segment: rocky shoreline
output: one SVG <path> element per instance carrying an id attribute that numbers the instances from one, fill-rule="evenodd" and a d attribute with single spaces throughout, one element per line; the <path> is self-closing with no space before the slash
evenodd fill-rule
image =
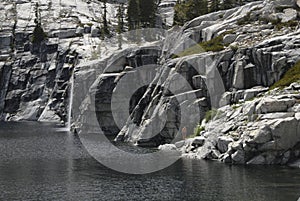
<path id="1" fill-rule="evenodd" d="M 266 93 L 258 93 L 257 97 L 242 103 L 231 105 L 227 105 L 216 110 L 215 115 L 211 121 L 204 122 L 200 125 L 203 129 L 199 136 L 190 138 L 186 140 L 177 142 L 172 145 L 161 145 L 160 149 L 177 150 L 181 152 L 183 157 L 199 159 L 216 160 L 226 163 L 254 165 L 263 164 L 269 165 L 274 164 L 295 166 L 293 167 L 299 167 L 300 141 L 300 83 L 293 83 L 292 85 L 282 90 L 278 89 L 271 90 Z M 247 98 L 247 92 L 245 92 L 243 97 Z M 251 91 L 258 91 L 261 89 L 258 88 Z"/>
<path id="2" fill-rule="evenodd" d="M 99 36 L 100 30 L 98 20 L 101 16 L 101 3 L 94 1 L 88 2 L 81 0 L 74 6 L 71 2 L 45 2 L 40 5 L 41 16 L 52 16 L 41 20 L 48 38 L 37 47 L 33 45 L 30 39 L 34 26 L 34 2 L 24 0 L 13 3 L 6 1 L 0 4 L 0 9 L 12 11 L 3 17 L 0 39 L 0 121 L 19 121 L 23 120 L 67 122 L 70 114 L 70 89 L 74 87 L 74 101 L 72 111 L 73 125 L 77 132 L 95 132 L 100 127 L 105 135 L 116 136 L 115 140 L 135 143 L 140 146 L 159 146 L 163 149 L 175 149 L 181 151 L 186 157 L 216 160 L 236 164 L 292 164 L 299 166 L 300 141 L 299 106 L 299 83 L 295 82 L 283 89 L 269 89 L 290 69 L 300 60 L 300 8 L 299 1 L 291 0 L 270 0 L 249 2 L 245 5 L 227 10 L 223 10 L 198 17 L 187 23 L 182 27 L 173 27 L 162 36 L 154 32 L 154 38 L 159 35 L 159 40 L 136 44 L 129 43 L 130 36 L 124 34 L 124 45 L 120 51 L 116 38 L 102 40 Z M 129 103 L 129 117 L 121 110 L 112 111 L 112 103 L 122 105 L 125 100 L 122 96 L 116 101 L 112 102 L 112 95 L 117 90 L 125 91 L 131 87 L 130 82 L 122 83 L 120 89 L 116 88 L 125 76 L 145 84 L 135 92 Z M 160 14 L 168 19 L 167 25 L 172 23 L 174 1 L 165 0 L 160 8 Z M 185 126 L 188 134 L 192 134 L 197 127 L 203 131 L 199 136 L 182 141 L 180 133 Z M 116 25 L 115 11 L 119 3 L 108 3 L 112 26 Z M 113 112 L 123 121 L 121 126 L 116 124 Z M 98 117 L 92 123 L 87 116 L 92 113 Z M 203 122 L 207 113 L 211 113 L 212 119 Z M 146 30 L 146 35 L 152 32 Z M 90 109 L 95 105 L 94 111 Z"/>

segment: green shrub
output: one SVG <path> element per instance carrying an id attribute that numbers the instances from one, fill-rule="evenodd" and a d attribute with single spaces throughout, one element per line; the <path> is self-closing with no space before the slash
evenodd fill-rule
<path id="1" fill-rule="evenodd" d="M 221 35 L 214 38 L 208 41 L 200 43 L 199 45 L 204 49 L 207 51 L 211 51 L 215 52 L 224 50 L 224 46 L 228 46 L 228 44 L 224 44 L 223 42 L 223 38 L 225 34 L 221 34 Z"/>
<path id="2" fill-rule="evenodd" d="M 197 54 L 207 51 L 211 51 L 216 52 L 224 50 L 229 44 L 224 44 L 223 41 L 224 36 L 227 34 L 233 33 L 233 31 L 227 31 L 222 34 L 208 41 L 202 42 L 189 48 L 188 48 L 181 52 L 176 55 L 173 55 L 172 58 L 176 58 L 190 55 Z"/>
<path id="3" fill-rule="evenodd" d="M 288 27 L 295 28 L 299 23 L 298 21 L 294 20 L 286 22 L 272 23 L 278 30 L 279 30 L 283 28 L 284 27 Z"/>
<path id="4" fill-rule="evenodd" d="M 177 2 L 174 8 L 174 25 L 178 25 L 182 26 L 184 23 L 189 21 L 197 17 L 208 13 L 208 4 L 207 0 L 196 0 L 198 1 L 192 0 L 187 0 L 183 1 L 177 1 Z"/>
<path id="5" fill-rule="evenodd" d="M 241 107 L 241 105 L 235 104 L 231 106 L 233 107 L 232 108 L 235 110 Z"/>
<path id="6" fill-rule="evenodd" d="M 172 58 L 184 57 L 185 56 L 196 54 L 201 53 L 206 51 L 198 45 L 195 45 L 191 47 L 186 49 L 185 50 L 181 52 L 176 55 L 173 55 Z"/>
<path id="7" fill-rule="evenodd" d="M 194 129 L 194 131 L 193 135 L 190 136 L 190 138 L 196 137 L 201 135 L 199 134 L 206 129 L 205 128 L 205 127 L 202 126 L 198 124 Z"/>
<path id="8" fill-rule="evenodd" d="M 272 89 L 277 88 L 277 87 L 282 89 L 283 88 L 290 85 L 291 83 L 295 82 L 299 82 L 300 80 L 300 61 L 298 61 L 295 65 L 286 72 L 282 78 L 270 87 L 270 89 Z"/>
<path id="9" fill-rule="evenodd" d="M 235 46 L 231 45 L 230 47 L 232 51 L 236 52 L 237 51 L 239 47 L 237 46 Z"/>
<path id="10" fill-rule="evenodd" d="M 206 112 L 205 117 L 205 118 L 207 122 L 211 120 L 215 117 L 217 116 L 218 112 L 218 110 L 214 108 Z"/>
<path id="11" fill-rule="evenodd" d="M 195 129 L 194 130 L 194 134 L 195 136 L 199 136 L 201 132 L 205 130 L 205 128 L 200 125 L 197 125 Z"/>

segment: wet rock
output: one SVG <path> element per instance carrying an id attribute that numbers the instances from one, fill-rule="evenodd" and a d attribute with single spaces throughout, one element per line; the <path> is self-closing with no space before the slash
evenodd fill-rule
<path id="1" fill-rule="evenodd" d="M 228 146 L 232 141 L 233 143 L 233 139 L 229 137 L 225 136 L 222 136 L 218 138 L 217 145 L 217 149 L 221 152 L 219 153 L 224 153 L 228 150 Z"/>
<path id="2" fill-rule="evenodd" d="M 266 161 L 264 156 L 260 155 L 257 156 L 253 158 L 247 162 L 247 165 L 260 165 L 265 164 L 265 160 Z"/>
<path id="3" fill-rule="evenodd" d="M 195 147 L 199 147 L 203 145 L 205 142 L 205 137 L 199 136 L 194 138 L 193 138 L 191 142 L 191 145 Z"/>
<path id="4" fill-rule="evenodd" d="M 237 151 L 231 155 L 231 156 L 233 163 L 242 164 L 246 163 L 245 162 L 245 152 L 241 150 L 239 150 Z"/>
<path id="5" fill-rule="evenodd" d="M 227 163 L 231 163 L 232 161 L 232 159 L 230 155 L 226 153 L 226 154 L 223 155 L 221 159 L 222 162 Z"/>

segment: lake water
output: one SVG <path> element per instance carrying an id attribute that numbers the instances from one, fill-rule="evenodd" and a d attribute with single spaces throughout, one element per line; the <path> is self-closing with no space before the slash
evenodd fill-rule
<path id="1" fill-rule="evenodd" d="M 105 167 L 89 156 L 81 145 L 77 137 L 67 132 L 57 132 L 54 124 L 31 123 L 0 123 L 0 200 L 70 200 L 74 201 L 111 200 L 196 200 L 223 200 L 234 201 L 253 200 L 258 201 L 297 200 L 300 195 L 300 169 L 260 166 L 250 167 L 225 165 L 220 163 L 194 160 L 181 159 L 168 168 L 155 173 L 144 175 L 129 175 L 116 172 Z"/>

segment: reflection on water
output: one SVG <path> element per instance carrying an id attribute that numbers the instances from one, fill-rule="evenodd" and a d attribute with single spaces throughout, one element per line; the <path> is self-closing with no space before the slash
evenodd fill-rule
<path id="1" fill-rule="evenodd" d="M 231 166 L 213 162 L 189 160 L 180 160 L 170 167 L 162 171 L 146 175 L 128 175 L 115 172 L 103 166 L 89 156 L 81 146 L 80 141 L 70 133 L 64 132 L 56 132 L 54 124 L 24 123 L 2 123 L 0 129 L 0 200 L 239 200 L 271 200 L 296 200 L 300 195 L 300 170 L 280 167 L 257 167 Z"/>

